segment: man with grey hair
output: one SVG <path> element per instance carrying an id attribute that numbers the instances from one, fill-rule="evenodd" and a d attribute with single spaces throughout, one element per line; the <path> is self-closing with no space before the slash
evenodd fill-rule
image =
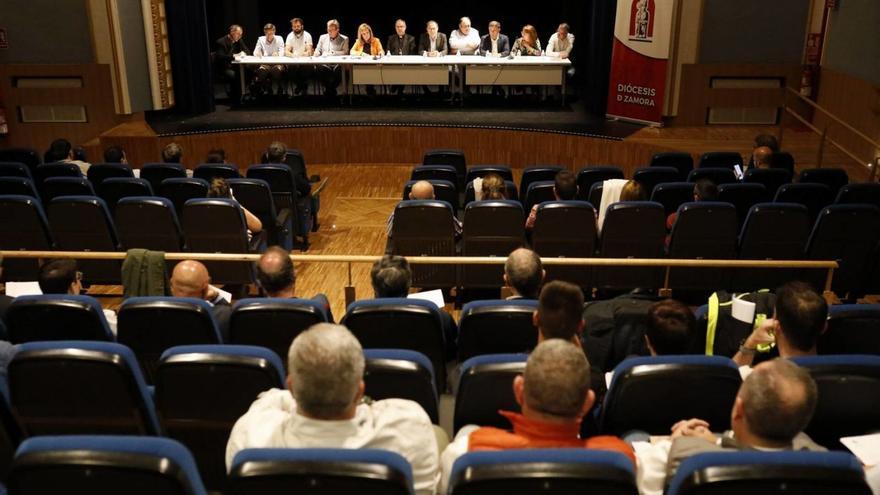
<path id="1" fill-rule="evenodd" d="M 545 448 L 584 448 L 616 451 L 625 454 L 635 463 L 633 451 L 625 442 L 614 436 L 600 436 L 585 438 L 580 437 L 581 421 L 593 405 L 596 397 L 590 387 L 590 365 L 580 348 L 568 341 L 560 339 L 548 339 L 538 345 L 529 357 L 523 374 L 515 378 L 512 385 L 515 399 L 521 408 L 521 412 L 499 411 L 512 424 L 512 431 L 473 425 L 464 426 L 441 455 L 442 476 L 440 493 L 446 493 L 450 473 L 456 459 L 468 451 Z"/>
<path id="2" fill-rule="evenodd" d="M 510 253 L 505 263 L 503 279 L 505 286 L 509 287 L 514 293 L 506 299 L 538 299 L 546 273 L 542 265 L 540 257 L 536 252 L 526 248 L 519 248 Z"/>
<path id="3" fill-rule="evenodd" d="M 369 448 L 393 451 L 403 456 L 411 464 L 416 494 L 427 495 L 434 493 L 439 474 L 437 440 L 429 417 L 417 403 L 401 399 L 389 399 L 372 402 L 364 397 L 365 386 L 363 379 L 365 361 L 360 343 L 344 326 L 322 323 L 313 326 L 295 338 L 288 353 L 287 390 L 273 389 L 263 392 L 233 427 L 226 449 L 226 467 L 230 468 L 237 452 L 250 448 Z"/>
<path id="4" fill-rule="evenodd" d="M 349 41 L 348 37 L 340 33 L 340 25 L 337 19 L 332 19 L 327 22 L 326 34 L 321 35 L 318 42 L 315 46 L 314 57 L 343 56 L 349 54 Z M 335 97 L 337 88 L 341 82 L 342 78 L 342 68 L 338 65 L 323 65 L 318 68 L 318 78 L 325 89 L 325 94 L 329 97 Z"/>

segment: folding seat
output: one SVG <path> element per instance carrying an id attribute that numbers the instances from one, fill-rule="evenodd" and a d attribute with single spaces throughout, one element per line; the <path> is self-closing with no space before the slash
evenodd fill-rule
<path id="1" fill-rule="evenodd" d="M 42 159 L 39 153 L 35 150 L 27 148 L 9 148 L 5 149 L 0 149 L 0 162 L 16 162 L 21 163 L 28 167 L 32 175 L 33 175 L 38 165 L 42 163 Z"/>
<path id="2" fill-rule="evenodd" d="M 649 166 L 654 167 L 675 167 L 679 172 L 679 176 L 678 181 L 686 180 L 687 176 L 694 167 L 693 157 L 690 153 L 682 152 L 665 152 L 663 153 L 657 153 L 653 155 Z"/>
<path id="3" fill-rule="evenodd" d="M 690 172 L 687 179 L 688 182 L 694 183 L 702 179 L 707 179 L 718 185 L 730 183 L 737 183 L 738 181 L 734 172 L 732 169 L 710 167 L 710 168 L 695 169 Z"/>
<path id="4" fill-rule="evenodd" d="M 513 182 L 513 175 L 510 167 L 505 165 L 476 165 L 468 168 L 465 178 L 466 183 L 470 183 L 475 179 L 484 177 L 489 174 L 492 173 L 499 175 L 504 180 Z"/>
<path id="5" fill-rule="evenodd" d="M 536 166 L 526 167 L 523 171 L 520 182 L 519 197 L 522 198 L 526 198 L 529 187 L 533 182 L 546 181 L 555 181 L 555 178 L 558 173 L 566 167 L 559 166 L 548 166 Z"/>
<path id="6" fill-rule="evenodd" d="M 58 162 L 39 165 L 36 169 L 36 173 L 34 174 L 34 178 L 38 186 L 49 177 L 74 177 L 81 178 L 83 175 L 81 170 L 76 164 L 67 162 Z"/>
<path id="7" fill-rule="evenodd" d="M 702 154 L 697 168 L 724 168 L 733 171 L 735 165 L 739 165 L 742 169 L 743 163 L 742 156 L 737 152 L 715 151 L 717 152 L 707 152 Z"/>
<path id="8" fill-rule="evenodd" d="M 448 149 L 435 149 L 425 152 L 422 162 L 423 165 L 448 165 L 455 168 L 458 178 L 457 186 L 461 187 L 465 184 L 464 180 L 467 170 L 466 160 L 464 152 L 460 150 Z"/>
<path id="9" fill-rule="evenodd" d="M 281 164 L 263 164 L 259 165 L 253 165 L 248 168 L 245 176 L 250 179 L 260 179 L 266 182 L 270 188 L 275 205 L 276 211 L 290 210 L 290 214 L 293 219 L 294 232 L 300 232 L 297 204 L 298 193 L 293 173 L 289 166 Z"/>
<path id="10" fill-rule="evenodd" d="M 812 169 L 805 169 L 800 172 L 798 181 L 801 183 L 816 183 L 828 185 L 831 190 L 832 198 L 836 197 L 840 189 L 849 183 L 848 175 L 844 169 L 840 168 L 814 168 Z"/>
<path id="11" fill-rule="evenodd" d="M 735 259 L 737 255 L 737 244 L 738 226 L 736 210 L 730 203 L 702 201 L 683 204 L 679 209 L 671 233 L 667 252 L 670 259 Z M 689 267 L 670 270 L 669 286 L 676 289 L 685 289 L 716 290 L 722 287 L 726 287 L 729 280 L 729 271 L 717 268 L 700 268 Z"/>
<path id="12" fill-rule="evenodd" d="M 816 383 L 818 392 L 818 400 L 815 411 L 808 426 L 804 431 L 816 442 L 828 448 L 843 450 L 838 440 L 842 437 L 869 434 L 880 430 L 880 359 L 879 355 L 825 355 L 796 357 L 792 361 L 808 370 Z"/>
<path id="13" fill-rule="evenodd" d="M 850 454 L 841 452 L 783 451 L 775 452 L 765 452 L 745 450 L 736 452 L 712 452 L 693 455 L 682 462 L 665 493 L 669 495 L 693 495 L 747 493 L 751 495 L 766 495 L 782 493 L 796 493 L 806 495 L 834 494 L 847 495 L 869 495 L 871 491 L 865 482 L 864 469 L 856 458 Z"/>
<path id="14" fill-rule="evenodd" d="M 816 221 L 806 247 L 806 259 L 817 260 L 836 260 L 839 265 L 834 274 L 832 290 L 841 295 L 848 293 L 858 295 L 867 287 L 875 249 L 880 239 L 880 208 L 868 205 L 832 205 L 823 209 Z M 824 274 L 812 280 L 816 287 L 824 287 Z"/>
<path id="15" fill-rule="evenodd" d="M 109 342 L 57 341 L 53 342 L 34 342 L 21 345 L 8 367 L 11 405 L 26 435 L 105 434 L 159 435 L 161 431 L 151 396 L 144 381 L 134 354 L 124 345 Z"/>
<path id="16" fill-rule="evenodd" d="M 213 317 L 210 304 L 203 300 L 191 298 L 159 297 L 131 297 L 124 301 L 118 312 L 118 329 L 117 338 L 120 343 L 129 347 L 137 357 L 148 380 L 153 377 L 157 363 L 163 352 L 172 347 L 185 345 L 218 344 L 223 342 L 216 322 Z"/>
<path id="17" fill-rule="evenodd" d="M 5 196 L 28 196 L 40 200 L 40 196 L 37 191 L 33 183 L 29 178 L 21 177 L 8 177 L 0 176 L 0 195 Z"/>
<path id="18" fill-rule="evenodd" d="M 404 256 L 455 256 L 455 231 L 452 206 L 445 202 L 433 200 L 410 200 L 399 202 L 395 209 L 392 227 L 393 253 Z M 412 266 L 412 282 L 414 287 L 451 287 L 457 285 L 456 267 L 452 265 L 439 265 L 420 264 Z"/>
<path id="19" fill-rule="evenodd" d="M 29 179 L 33 181 L 33 176 L 29 167 L 23 163 L 17 162 L 0 162 L 0 177 L 17 177 Z"/>
<path id="20" fill-rule="evenodd" d="M 663 205 L 653 202 L 620 202 L 609 205 L 599 240 L 598 257 L 603 258 L 665 258 L 664 250 L 666 233 L 665 225 L 666 217 Z M 629 289 L 636 288 L 655 288 L 661 286 L 663 271 L 644 267 L 627 268 L 623 267 L 595 267 L 593 271 L 594 285 L 599 288 Z"/>
<path id="21" fill-rule="evenodd" d="M 331 494 L 355 493 L 367 495 L 408 495 L 413 493 L 412 467 L 400 454 L 386 450 L 370 449 L 305 449 L 246 449 L 235 455 L 229 476 L 229 487 L 226 493 L 230 495 L 261 494 L 276 495 L 314 492 L 318 486 L 320 492 Z"/>
<path id="22" fill-rule="evenodd" d="M 775 152 L 771 157 L 771 168 L 776 169 L 782 169 L 788 171 L 790 175 L 794 176 L 795 164 L 793 156 L 788 152 L 781 151 L 779 152 Z"/>
<path id="23" fill-rule="evenodd" d="M 519 200 L 517 189 L 513 181 L 505 180 L 505 193 L 508 200 Z M 470 203 L 476 200 L 474 184 L 472 181 L 467 183 L 465 190 L 465 206 Z"/>
<path id="24" fill-rule="evenodd" d="M 751 208 L 740 233 L 738 246 L 739 260 L 798 260 L 803 258 L 803 250 L 810 232 L 811 225 L 806 207 L 792 203 L 760 203 Z M 736 291 L 752 291 L 765 288 L 774 289 L 786 282 L 797 279 L 802 270 L 793 269 L 785 270 L 777 269 L 737 269 L 732 272 L 731 288 Z"/>
<path id="25" fill-rule="evenodd" d="M 282 361 L 271 351 L 259 347 L 227 345 L 172 346 L 161 355 L 154 377 L 156 405 L 164 431 L 170 437 L 181 442 L 193 453 L 203 480 L 210 490 L 223 490 L 226 482 L 225 451 L 230 432 L 236 420 L 243 415 L 261 392 L 274 388 L 285 388 Z"/>
<path id="26" fill-rule="evenodd" d="M 615 179 L 624 179 L 623 171 L 619 167 L 613 166 L 589 166 L 579 170 L 577 174 L 578 194 L 578 199 L 583 200 L 588 200 L 592 186 L 597 183 L 601 183 L 606 180 Z"/>
<path id="27" fill-rule="evenodd" d="M 288 250 L 293 249 L 293 227 L 295 219 L 291 215 L 291 209 L 277 210 L 274 203 L 271 190 L 267 182 L 260 179 L 242 178 L 237 179 L 228 179 L 228 184 L 232 189 L 236 200 L 249 211 L 260 219 L 264 229 L 268 235 L 268 244 L 273 245 L 279 245 Z"/>
<path id="28" fill-rule="evenodd" d="M 479 355 L 509 353 L 529 353 L 537 344 L 538 331 L 533 322 L 533 315 L 539 305 L 536 300 L 518 300 L 488 300 L 468 302 L 462 309 L 459 323 L 458 360 L 462 362 Z"/>
<path id="29" fill-rule="evenodd" d="M 674 356 L 638 357 L 624 360 L 614 369 L 613 376 L 600 413 L 600 429 L 603 434 L 621 435 L 631 430 L 637 429 L 653 435 L 667 435 L 673 424 L 684 418 L 698 418 L 706 420 L 715 431 L 724 431 L 730 427 L 730 413 L 741 383 L 738 367 L 730 358 L 716 356 Z"/>
<path id="30" fill-rule="evenodd" d="M 49 229 L 47 220 L 39 200 L 29 196 L 0 195 L 0 249 L 14 251 L 44 251 L 53 250 L 54 244 Z M 3 275 L 5 281 L 32 281 L 38 279 L 39 269 L 38 259 L 6 259 L 3 264 Z"/>
<path id="31" fill-rule="evenodd" d="M 435 200 L 448 202 L 452 208 L 455 215 L 458 215 L 459 205 L 459 195 L 454 182 L 446 180 L 428 179 L 434 189 Z M 410 200 L 409 196 L 413 186 L 418 180 L 410 180 L 404 185 L 402 200 Z"/>
<path id="32" fill-rule="evenodd" d="M 880 304 L 843 304 L 830 306 L 827 329 L 819 338 L 817 347 L 819 354 L 869 354 L 880 355 Z"/>
<path id="33" fill-rule="evenodd" d="M 100 303 L 94 297 L 83 295 L 54 294 L 50 295 L 18 296 L 8 308 L 6 318 L 9 341 L 13 343 L 66 340 L 113 341 L 114 337 L 104 316 Z"/>
<path id="34" fill-rule="evenodd" d="M 215 178 L 232 179 L 236 179 L 241 177 L 238 166 L 234 164 L 224 163 L 220 164 L 216 163 L 206 163 L 197 165 L 193 171 L 193 178 L 198 178 L 203 179 L 210 183 Z"/>
<path id="35" fill-rule="evenodd" d="M 530 184 L 525 196 L 521 196 L 522 200 L 523 200 L 524 210 L 528 214 L 534 205 L 556 200 L 555 191 L 554 193 L 555 181 L 537 181 Z"/>
<path id="36" fill-rule="evenodd" d="M 145 197 L 154 196 L 153 190 L 149 182 L 144 179 L 136 178 L 106 178 L 97 188 L 98 196 L 104 200 L 108 207 L 111 213 L 115 216 L 115 210 L 119 201 L 123 198 L 136 196 L 139 197 Z"/>
<path id="37" fill-rule="evenodd" d="M 50 436 L 30 439 L 23 443 L 16 455 L 14 468 L 9 484 L 10 493 L 78 493 L 100 495 L 110 495 L 124 493 L 131 495 L 173 494 L 184 495 L 204 495 L 206 492 L 191 454 L 185 447 L 172 439 L 128 436 Z"/>
<path id="38" fill-rule="evenodd" d="M 230 253 L 247 253 L 258 252 L 265 247 L 265 236 L 261 234 L 254 234 L 252 239 L 248 240 L 246 222 L 240 205 L 234 200 L 222 198 L 213 198 L 209 199 L 192 199 L 185 203 L 182 223 L 187 249 L 191 252 Z M 206 261 L 205 264 L 214 282 L 224 284 L 247 284 L 256 282 L 253 267 L 250 263 L 213 261 Z"/>
<path id="39" fill-rule="evenodd" d="M 445 356 L 445 344 L 441 317 L 438 309 L 432 302 L 401 298 L 382 298 L 378 299 L 354 301 L 349 307 L 341 323 L 347 327 L 360 342 L 363 348 L 404 349 L 419 352 L 429 358 L 436 373 L 438 392 L 445 391 L 445 362 L 453 356 Z"/>
<path id="40" fill-rule="evenodd" d="M 397 398 L 411 400 L 420 404 L 430 418 L 433 424 L 439 424 L 438 402 L 436 381 L 434 377 L 434 369 L 429 359 L 424 355 L 414 351 L 395 349 L 365 349 L 364 353 L 366 364 L 364 376 L 365 388 L 365 395 L 374 400 Z"/>
<path id="41" fill-rule="evenodd" d="M 174 252 L 180 252 L 183 248 L 183 236 L 177 216 L 170 200 L 158 197 L 127 197 L 119 201 L 115 212 L 116 223 L 120 241 L 124 249 L 141 248 L 155 251 Z"/>
<path id="42" fill-rule="evenodd" d="M 414 181 L 421 180 L 445 180 L 457 186 L 459 181 L 456 169 L 450 165 L 418 165 L 412 170 L 410 179 Z"/>
<path id="43" fill-rule="evenodd" d="M 151 185 L 154 191 L 159 191 L 161 183 L 166 179 L 177 178 L 182 179 L 187 178 L 186 170 L 181 164 L 169 163 L 145 163 L 140 171 L 139 177 L 148 181 Z"/>
<path id="44" fill-rule="evenodd" d="M 771 200 L 776 194 L 779 188 L 786 184 L 790 184 L 792 179 L 792 173 L 783 169 L 770 168 L 766 169 L 755 168 L 751 168 L 746 171 L 743 179 L 743 183 L 755 183 L 764 185 L 766 189 L 768 196 L 767 200 Z"/>
<path id="45" fill-rule="evenodd" d="M 66 251 L 105 252 L 119 251 L 120 247 L 115 227 L 103 200 L 93 196 L 64 196 L 52 200 L 47 209 L 48 216 L 54 238 L 58 249 Z M 121 277 L 121 262 L 117 260 L 78 260 L 79 269 L 84 273 L 84 282 L 91 284 L 119 284 Z"/>
<path id="46" fill-rule="evenodd" d="M 680 205 L 689 202 L 695 201 L 694 184 L 689 182 L 668 182 L 655 185 L 649 200 L 662 204 L 665 212 L 667 216 L 677 211 Z"/>
<path id="47" fill-rule="evenodd" d="M 464 229 L 462 239 L 462 255 L 467 256 L 489 256 L 506 257 L 514 250 L 524 245 L 524 223 L 525 219 L 521 204 L 510 200 L 485 200 L 468 204 L 465 209 L 464 218 Z M 503 283 L 503 265 L 486 265 L 484 266 L 461 266 L 461 285 L 466 288 L 499 288 Z"/>
<path id="48" fill-rule="evenodd" d="M 118 163 L 100 163 L 93 164 L 88 168 L 87 175 L 88 179 L 96 190 L 99 188 L 103 181 L 109 178 L 134 178 L 133 170 L 130 165 Z"/>
<path id="49" fill-rule="evenodd" d="M 537 210 L 535 223 L 532 233 L 532 247 L 541 257 L 591 258 L 595 255 L 597 234 L 595 210 L 590 203 L 573 200 L 571 201 L 551 201 L 540 204 Z M 546 265 L 545 268 L 548 280 L 564 280 L 575 284 L 585 289 L 592 287 L 591 268 L 587 267 Z"/>
<path id="50" fill-rule="evenodd" d="M 9 403 L 8 385 L 4 376 L 4 380 L 0 386 L 0 480 L 6 481 L 13 462 L 13 457 L 17 449 L 23 438 L 22 430 L 13 412 Z"/>
<path id="51" fill-rule="evenodd" d="M 636 169 L 633 174 L 633 180 L 641 184 L 645 191 L 651 192 L 657 184 L 680 181 L 680 174 L 679 170 L 673 167 L 661 167 L 645 167 Z"/>
<path id="52" fill-rule="evenodd" d="M 242 345 L 261 346 L 274 351 L 286 364 L 287 353 L 294 338 L 313 325 L 328 321 L 324 307 L 312 300 L 306 299 L 254 298 L 235 301 L 230 318 L 230 343 Z"/>
<path id="53" fill-rule="evenodd" d="M 184 204 L 191 199 L 199 199 L 207 197 L 209 186 L 208 182 L 202 179 L 190 178 L 170 178 L 162 181 L 158 188 L 154 188 L 159 196 L 169 199 L 174 206 L 178 217 L 182 216 Z"/>
<path id="54" fill-rule="evenodd" d="M 810 223 L 814 223 L 819 214 L 824 208 L 832 203 L 834 199 L 830 188 L 826 184 L 810 183 L 789 183 L 779 187 L 774 198 L 773 202 L 794 203 L 802 204 L 807 207 Z"/>
<path id="55" fill-rule="evenodd" d="M 524 372 L 528 355 L 524 354 L 493 354 L 473 357 L 462 364 L 456 395 L 454 415 L 454 434 L 463 427 L 470 424 L 482 426 L 491 426 L 507 429 L 511 427 L 509 421 L 498 413 L 499 410 L 519 412 L 520 408 L 513 394 L 513 379 Z"/>
<path id="56" fill-rule="evenodd" d="M 769 200 L 767 189 L 762 184 L 752 183 L 732 183 L 728 184 L 721 184 L 718 188 L 718 201 L 725 202 L 733 204 L 736 209 L 738 229 L 741 228 L 751 208 L 756 204 L 765 202 Z"/>
<path id="57" fill-rule="evenodd" d="M 537 493 L 558 495 L 580 493 L 597 493 L 613 495 L 634 495 L 638 494 L 635 472 L 631 460 L 621 453 L 612 451 L 579 449 L 526 449 L 520 450 L 469 452 L 458 458 L 452 467 L 448 494 L 453 495 L 491 495 L 509 493 Z"/>
<path id="58" fill-rule="evenodd" d="M 601 201 L 603 193 L 603 182 L 597 182 L 592 185 L 587 196 L 589 203 L 593 205 L 597 209 L 601 207 Z"/>
<path id="59" fill-rule="evenodd" d="M 860 183 L 856 184 L 848 184 L 841 187 L 835 201 L 835 204 L 869 204 L 880 207 L 880 183 Z"/>
<path id="60" fill-rule="evenodd" d="M 43 181 L 41 196 L 46 206 L 55 198 L 65 196 L 95 196 L 95 192 L 90 182 L 86 179 L 82 177 L 49 177 Z"/>

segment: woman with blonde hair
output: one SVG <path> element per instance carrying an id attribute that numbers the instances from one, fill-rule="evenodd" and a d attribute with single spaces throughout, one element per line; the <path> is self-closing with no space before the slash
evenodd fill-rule
<path id="1" fill-rule="evenodd" d="M 517 38 L 510 53 L 516 56 L 538 56 L 542 55 L 542 51 L 540 41 L 536 29 L 531 25 L 527 25 L 522 28 L 521 37 Z"/>
<path id="2" fill-rule="evenodd" d="M 481 190 L 481 198 L 484 200 L 502 200 L 507 199 L 506 194 L 506 183 L 500 175 L 493 173 L 489 173 L 482 179 Z"/>
<path id="3" fill-rule="evenodd" d="M 356 41 L 350 51 L 350 55 L 355 56 L 361 56 L 368 55 L 376 57 L 383 56 L 385 53 L 381 43 L 378 38 L 374 36 L 371 28 L 367 23 L 362 23 L 358 28 L 358 33 Z"/>

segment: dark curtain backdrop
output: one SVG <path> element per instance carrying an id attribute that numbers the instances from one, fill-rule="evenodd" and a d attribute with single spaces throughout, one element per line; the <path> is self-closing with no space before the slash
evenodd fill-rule
<path id="1" fill-rule="evenodd" d="M 616 3 L 612 0 L 564 0 L 551 7 L 542 4 L 538 8 L 518 9 L 515 3 L 476 3 L 459 0 L 448 0 L 434 7 L 399 1 L 373 2 L 368 4 L 350 3 L 325 4 L 321 2 L 287 3 L 276 0 L 206 0 L 173 0 L 166 2 L 178 109 L 200 112 L 212 105 L 210 86 L 209 53 L 214 40 L 224 35 L 229 25 L 235 23 L 243 25 L 245 39 L 251 48 L 267 22 L 276 24 L 280 36 L 286 36 L 290 30 L 289 20 L 293 17 L 303 18 L 306 30 L 310 32 L 315 40 L 326 31 L 326 21 L 332 18 L 339 19 L 343 33 L 353 37 L 359 24 L 365 22 L 371 25 L 376 35 L 383 41 L 392 33 L 395 20 L 400 16 L 408 22 L 408 33 L 417 35 L 423 32 L 426 21 L 432 19 L 438 22 L 441 31 L 447 34 L 456 28 L 460 15 L 470 16 L 474 27 L 485 35 L 489 21 L 498 19 L 502 24 L 502 32 L 511 37 L 511 44 L 525 23 L 535 25 L 543 46 L 560 22 L 568 22 L 577 38 L 573 59 L 576 70 L 575 82 L 588 111 L 596 115 L 604 115 Z"/>

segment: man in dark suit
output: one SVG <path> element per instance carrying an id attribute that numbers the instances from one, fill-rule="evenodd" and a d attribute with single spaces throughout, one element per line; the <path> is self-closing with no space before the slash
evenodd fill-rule
<path id="1" fill-rule="evenodd" d="M 237 73 L 232 64 L 235 55 L 239 53 L 249 55 L 252 53 L 243 40 L 243 29 L 238 25 L 234 24 L 229 27 L 228 34 L 215 41 L 215 49 L 212 55 L 215 71 L 219 79 L 229 86 L 228 94 L 232 104 L 237 104 L 241 98 L 241 89 Z"/>
<path id="2" fill-rule="evenodd" d="M 509 38 L 505 35 L 501 33 L 501 24 L 497 21 L 491 21 L 488 28 L 489 34 L 484 35 L 481 39 L 478 53 L 481 55 L 490 56 L 507 57 L 510 53 L 510 47 Z"/>
<path id="3" fill-rule="evenodd" d="M 448 46 L 446 34 L 439 32 L 439 28 L 437 22 L 432 20 L 427 23 L 426 32 L 420 36 L 417 52 L 423 55 L 432 57 L 441 56 L 445 56 L 448 52 Z"/>
<path id="4" fill-rule="evenodd" d="M 311 195 L 311 185 L 306 170 L 304 160 L 297 156 L 289 155 L 285 144 L 278 141 L 271 143 L 264 154 L 264 162 L 270 164 L 283 164 L 288 166 L 291 170 L 296 191 L 297 212 L 299 229 L 297 234 L 303 237 L 303 242 L 307 245 L 308 232 L 317 230 L 317 216 L 320 205 L 318 196 Z"/>
<path id="5" fill-rule="evenodd" d="M 395 24 L 395 29 L 396 33 L 389 36 L 387 40 L 386 47 L 388 55 L 416 55 L 416 41 L 414 36 L 406 33 L 407 25 L 403 19 L 398 19 Z"/>

